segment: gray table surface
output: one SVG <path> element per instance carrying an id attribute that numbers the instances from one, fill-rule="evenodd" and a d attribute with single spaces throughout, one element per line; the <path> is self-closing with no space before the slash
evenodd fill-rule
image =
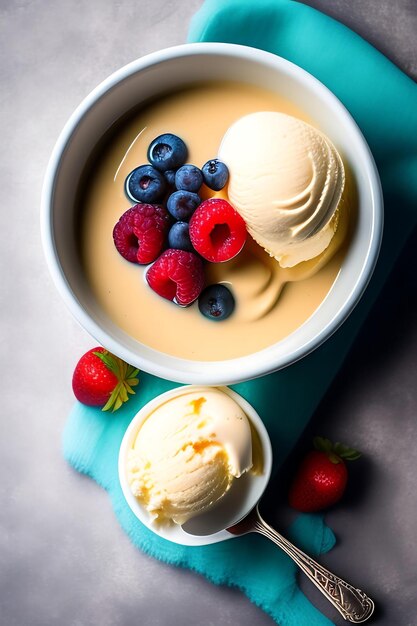
<path id="1" fill-rule="evenodd" d="M 71 470 L 61 458 L 60 439 L 65 419 L 73 401 L 70 385 L 72 370 L 80 354 L 93 345 L 91 338 L 73 321 L 50 281 L 41 250 L 38 223 L 38 209 L 43 173 L 56 137 L 75 106 L 91 89 L 115 69 L 145 53 L 184 41 L 190 16 L 201 5 L 201 0 L 170 0 L 101 2 L 97 0 L 4 0 L 0 3 L 1 149 L 0 191 L 3 198 L 1 214 L 1 345 L 2 351 L 0 469 L 0 622 L 2 626 L 131 626 L 155 626 L 272 625 L 272 620 L 237 591 L 213 586 L 195 574 L 172 568 L 145 556 L 132 546 L 115 519 L 107 495 L 91 481 Z M 312 433 L 319 432 L 356 445 L 366 454 L 352 473 L 352 481 L 345 502 L 326 516 L 338 536 L 338 546 L 322 559 L 324 564 L 367 589 L 379 604 L 374 624 L 389 626 L 416 626 L 415 600 L 417 596 L 416 537 L 417 506 L 416 489 L 417 337 L 415 260 L 416 236 L 403 256 L 349 359 L 317 412 L 315 419 L 287 463 L 288 472 L 307 446 Z M 350 25 L 412 76 L 417 76 L 417 3 L 413 0 L 313 0 L 309 3 Z M 301 583 L 308 596 L 339 625 L 341 621 L 310 584 Z M 279 510 L 285 497 L 277 488 L 276 505 Z M 271 518 L 279 525 L 282 517 L 271 507 Z"/>

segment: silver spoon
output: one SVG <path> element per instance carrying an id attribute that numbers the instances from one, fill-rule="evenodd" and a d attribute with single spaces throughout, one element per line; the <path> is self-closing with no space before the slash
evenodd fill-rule
<path id="1" fill-rule="evenodd" d="M 354 587 L 322 566 L 294 545 L 264 521 L 259 512 L 257 504 L 248 515 L 236 524 L 226 529 L 228 532 L 235 536 L 247 534 L 252 532 L 261 534 L 275 543 L 291 558 L 322 593 L 335 607 L 346 621 L 357 624 L 367 621 L 372 615 L 374 611 L 374 603 L 363 591 Z"/>

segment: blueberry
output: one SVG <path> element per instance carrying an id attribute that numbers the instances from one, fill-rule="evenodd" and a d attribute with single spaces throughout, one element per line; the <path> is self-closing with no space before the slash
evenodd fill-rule
<path id="1" fill-rule="evenodd" d="M 169 232 L 168 236 L 168 240 L 169 248 L 171 248 L 193 252 L 195 252 L 190 239 L 189 232 L 189 225 L 187 222 L 179 221 L 174 223 Z"/>
<path id="2" fill-rule="evenodd" d="M 174 170 L 168 170 L 164 172 L 164 176 L 169 186 L 173 188 L 175 187 L 175 179 L 176 171 Z"/>
<path id="3" fill-rule="evenodd" d="M 172 193 L 169 197 L 167 203 L 167 209 L 175 219 L 182 221 L 188 221 L 197 207 L 201 202 L 200 198 L 197 194 L 187 191 L 182 190 Z"/>
<path id="4" fill-rule="evenodd" d="M 205 288 L 198 299 L 198 306 L 201 313 L 206 317 L 212 320 L 218 321 L 226 319 L 233 313 L 235 306 L 235 300 L 230 290 L 224 284 L 214 284 Z"/>
<path id="5" fill-rule="evenodd" d="M 186 164 L 179 168 L 176 173 L 175 178 L 175 185 L 178 190 L 185 190 L 193 192 L 197 192 L 200 188 L 203 182 L 203 176 L 201 170 L 197 167 L 190 164 Z"/>
<path id="6" fill-rule="evenodd" d="M 229 172 L 227 166 L 223 162 L 216 159 L 212 159 L 205 163 L 205 164 L 202 168 L 204 182 L 211 190 L 217 191 L 221 190 L 226 184 L 228 180 L 229 176 Z"/>
<path id="7" fill-rule="evenodd" d="M 163 172 L 177 168 L 184 164 L 187 158 L 188 150 L 183 140 L 177 136 L 172 134 L 163 134 L 154 139 L 149 146 L 147 156 L 150 163 L 159 170 Z"/>
<path id="8" fill-rule="evenodd" d="M 162 199 L 166 190 L 166 182 L 163 176 L 160 172 L 150 165 L 142 165 L 132 171 L 125 180 L 125 189 L 126 193 L 130 199 L 136 202 L 149 203 L 155 203 Z"/>

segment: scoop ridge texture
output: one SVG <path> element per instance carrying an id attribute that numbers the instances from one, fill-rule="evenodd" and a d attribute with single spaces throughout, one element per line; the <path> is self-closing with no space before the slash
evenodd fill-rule
<path id="1" fill-rule="evenodd" d="M 173 521 L 180 524 L 210 508 L 226 494 L 233 481 L 252 467 L 252 445 L 250 425 L 241 407 L 226 393 L 218 389 L 203 388 L 192 392 L 186 392 L 165 401 L 150 414 L 140 428 L 128 457 L 128 477 L 132 492 L 158 522 Z"/>
<path id="2" fill-rule="evenodd" d="M 279 112 L 258 112 L 242 117 L 229 128 L 221 144 L 219 154 L 229 168 L 230 176 L 228 191 L 230 201 L 243 218 L 252 237 L 272 256 L 276 258 L 282 267 L 291 267 L 303 261 L 316 257 L 327 248 L 336 230 L 338 218 L 338 207 L 345 184 L 345 176 L 343 162 L 335 147 L 323 133 L 299 119 Z"/>

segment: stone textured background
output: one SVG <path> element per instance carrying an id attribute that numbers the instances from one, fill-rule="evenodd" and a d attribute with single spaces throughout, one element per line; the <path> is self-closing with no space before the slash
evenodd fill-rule
<path id="1" fill-rule="evenodd" d="M 0 624 L 6 626 L 157 626 L 272 625 L 272 621 L 237 591 L 215 587 L 196 575 L 161 564 L 141 554 L 129 542 L 112 513 L 108 497 L 96 484 L 72 471 L 61 458 L 60 439 L 65 419 L 73 401 L 70 385 L 72 370 L 80 354 L 94 344 L 91 339 L 71 318 L 49 279 L 40 244 L 38 217 L 42 179 L 52 147 L 67 118 L 84 96 L 113 70 L 147 52 L 185 41 L 189 19 L 201 0 L 121 0 L 110 2 L 95 0 L 4 0 L 0 2 L 1 141 L 0 191 L 3 199 L 1 213 L 1 387 L 2 415 L 0 423 Z M 340 540 L 334 550 L 322 562 L 368 591 L 377 600 L 378 610 L 374 623 L 383 626 L 416 626 L 415 601 L 417 595 L 416 502 L 417 324 L 416 311 L 415 238 L 405 252 L 348 361 L 287 464 L 288 473 L 309 444 L 311 434 L 322 433 L 358 446 L 365 454 L 352 471 L 353 478 L 345 502 L 326 517 Z M 413 77 L 417 76 L 417 5 L 415 0 L 316 0 L 308 3 L 338 18 L 369 40 Z M 283 485 L 271 485 L 271 520 L 280 526 L 285 516 Z M 343 623 L 310 584 L 303 582 L 306 593 L 338 624 Z"/>

